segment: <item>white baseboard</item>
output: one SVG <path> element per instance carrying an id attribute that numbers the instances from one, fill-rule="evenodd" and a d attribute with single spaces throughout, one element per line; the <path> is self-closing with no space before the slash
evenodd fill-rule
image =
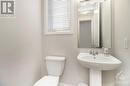
<path id="1" fill-rule="evenodd" d="M 59 83 L 59 86 L 73 86 L 75 85 L 71 85 L 63 83 Z"/>

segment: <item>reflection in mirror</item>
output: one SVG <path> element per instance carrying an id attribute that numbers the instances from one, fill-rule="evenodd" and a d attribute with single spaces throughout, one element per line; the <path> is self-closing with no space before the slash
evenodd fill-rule
<path id="1" fill-rule="evenodd" d="M 91 20 L 87 20 L 83 21 L 80 21 L 80 33 L 82 33 L 78 35 L 80 35 L 80 40 L 79 43 L 80 41 L 79 45 L 80 43 L 79 47 L 82 48 L 86 47 L 90 48 L 92 43 L 90 42 L 92 42 L 91 37 Z M 88 27 L 87 28 L 87 29 L 84 28 Z M 83 38 L 86 37 L 85 39 Z M 82 41 L 83 41 L 83 42 L 82 43 Z"/>
<path id="2" fill-rule="evenodd" d="M 78 21 L 79 27 L 78 31 L 79 31 L 78 39 L 79 43 L 78 41 L 79 48 L 103 48 L 101 47 L 111 48 L 111 1 L 109 0 L 104 0 L 106 1 L 102 0 L 101 1 L 99 0 L 93 0 L 85 1 L 87 0 L 82 0 L 81 2 L 80 0 L 78 11 L 79 16 L 78 17 Z"/>
<path id="3" fill-rule="evenodd" d="M 107 48 L 111 48 L 111 39 L 112 41 L 111 37 L 112 33 L 111 34 L 112 26 L 112 20 L 111 16 L 112 18 L 112 13 L 111 8 L 112 10 L 111 5 L 111 0 L 108 0 L 104 1 L 101 5 L 101 25 L 102 35 L 101 33 L 102 37 L 102 46 Z"/>

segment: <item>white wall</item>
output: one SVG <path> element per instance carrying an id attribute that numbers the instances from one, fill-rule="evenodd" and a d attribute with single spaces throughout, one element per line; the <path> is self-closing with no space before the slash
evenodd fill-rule
<path id="1" fill-rule="evenodd" d="M 114 6 L 115 4 L 114 9 L 114 27 L 113 42 L 113 49 L 114 55 L 123 61 L 123 65 L 122 63 L 121 69 L 120 67 L 117 71 L 114 72 L 117 73 L 121 71 L 123 71 L 125 75 L 124 76 L 125 78 L 129 78 L 125 80 L 128 81 L 130 80 L 130 65 L 129 67 L 130 63 L 130 46 L 129 47 L 129 49 L 124 49 L 124 38 L 128 38 L 129 42 L 129 45 L 130 45 L 130 0 L 114 0 Z M 124 85 L 122 86 L 126 86 L 128 85 Z M 129 85 L 127 86 L 130 86 L 130 82 Z"/>
<path id="2" fill-rule="evenodd" d="M 39 79 L 41 75 L 40 74 L 41 68 L 40 70 L 41 62 L 41 20 L 41 5 L 40 0 L 16 0 L 16 18 L 0 18 L 0 86 L 32 86 L 35 81 Z"/>

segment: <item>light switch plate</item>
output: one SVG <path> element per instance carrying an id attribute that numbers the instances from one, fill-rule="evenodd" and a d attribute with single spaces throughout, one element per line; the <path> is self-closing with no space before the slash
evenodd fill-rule
<path id="1" fill-rule="evenodd" d="M 129 47 L 129 42 L 128 38 L 124 38 L 124 49 L 128 49 Z"/>

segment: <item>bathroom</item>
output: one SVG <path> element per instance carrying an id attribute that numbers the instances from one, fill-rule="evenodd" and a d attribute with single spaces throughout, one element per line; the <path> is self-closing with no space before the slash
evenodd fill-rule
<path id="1" fill-rule="evenodd" d="M 64 56 L 66 57 L 66 61 L 64 70 L 63 74 L 60 78 L 60 83 L 66 86 L 77 86 L 81 83 L 85 83 L 89 85 L 89 69 L 85 68 L 81 65 L 79 63 L 77 59 L 77 57 L 80 52 L 82 53 L 86 53 L 91 49 L 83 48 L 79 48 L 78 45 L 78 40 L 77 11 L 78 11 L 77 4 L 79 0 L 72 0 L 73 8 L 72 12 L 73 16 L 72 17 L 73 23 L 71 24 L 73 28 L 71 28 L 71 33 L 46 34 L 45 28 L 44 28 L 46 24 L 45 25 L 44 19 L 45 21 L 45 2 L 43 2 L 47 0 L 15 0 L 15 11 L 13 16 L 6 16 L 0 15 L 0 40 L 1 38 L 0 45 L 0 86 L 34 86 L 34 85 L 38 80 L 47 75 L 47 72 L 45 60 L 44 60 L 46 56 L 54 55 L 59 56 Z M 130 57 L 129 59 L 130 53 L 129 45 L 130 35 L 130 23 L 129 25 L 130 19 L 130 10 L 129 12 L 130 4 L 130 0 L 111 0 L 112 2 L 112 27 L 111 42 L 112 40 L 111 47 L 111 54 L 122 62 L 122 63 L 119 68 L 115 69 L 116 70 L 103 71 L 102 74 L 102 82 L 103 86 L 130 86 L 129 82 L 130 78 Z M 116 78 L 120 78 L 121 76 L 121 83 L 116 83 Z M 123 46 L 126 42 L 128 46 Z M 97 49 L 99 52 L 103 50 L 101 49 Z M 73 20 L 76 19 L 76 21 Z M 85 85 L 80 85 L 83 86 Z"/>

